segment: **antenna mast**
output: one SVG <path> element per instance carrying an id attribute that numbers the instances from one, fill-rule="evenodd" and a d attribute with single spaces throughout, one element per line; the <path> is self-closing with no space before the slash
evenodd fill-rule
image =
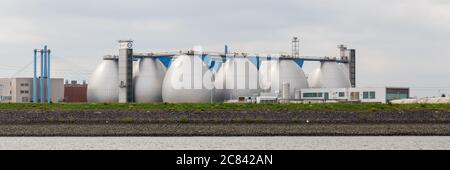
<path id="1" fill-rule="evenodd" d="M 294 37 L 292 41 L 292 56 L 293 58 L 297 58 L 300 57 L 300 39 L 298 37 Z"/>

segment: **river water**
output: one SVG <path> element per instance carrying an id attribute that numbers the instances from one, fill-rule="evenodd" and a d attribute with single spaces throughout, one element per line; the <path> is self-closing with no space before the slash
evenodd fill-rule
<path id="1" fill-rule="evenodd" d="M 75 149 L 88 150 L 206 150 L 283 150 L 352 150 L 354 149 L 361 150 L 434 150 L 439 149 L 450 150 L 450 137 L 0 137 L 0 149 L 5 150 L 13 149 L 38 150 L 71 150 Z"/>

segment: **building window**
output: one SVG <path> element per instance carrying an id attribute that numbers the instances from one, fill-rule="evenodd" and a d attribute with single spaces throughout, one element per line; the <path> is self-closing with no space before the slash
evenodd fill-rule
<path id="1" fill-rule="evenodd" d="M 22 89 L 20 92 L 20 94 L 24 94 L 25 93 Z"/>
<path id="2" fill-rule="evenodd" d="M 306 98 L 315 97 L 316 93 L 304 93 L 303 96 L 304 97 Z"/>
<path id="3" fill-rule="evenodd" d="M 370 99 L 376 99 L 376 92 L 370 92 L 369 95 Z"/>
<path id="4" fill-rule="evenodd" d="M 363 92 L 363 99 L 369 99 L 369 92 Z"/>
<path id="5" fill-rule="evenodd" d="M 372 92 L 374 91 L 370 92 L 363 92 L 363 99 L 376 99 L 376 92 Z"/>
<path id="6" fill-rule="evenodd" d="M 11 101 L 12 97 L 11 99 L 11 96 L 0 96 L 0 101 Z"/>
<path id="7" fill-rule="evenodd" d="M 345 93 L 343 92 L 339 92 L 339 97 L 345 97 Z"/>
<path id="8" fill-rule="evenodd" d="M 319 97 L 322 98 L 323 97 L 323 93 L 304 93 L 303 96 L 305 98 L 315 98 Z"/>

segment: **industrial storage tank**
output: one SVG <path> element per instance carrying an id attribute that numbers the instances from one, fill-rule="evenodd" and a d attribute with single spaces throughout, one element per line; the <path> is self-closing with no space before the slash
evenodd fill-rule
<path id="1" fill-rule="evenodd" d="M 260 74 L 261 86 L 264 90 L 266 92 L 277 94 L 281 94 L 283 91 L 283 84 L 288 83 L 290 87 L 288 88 L 289 94 L 289 98 L 294 100 L 296 91 L 303 89 L 308 88 L 308 84 L 307 79 L 303 70 L 300 65 L 293 60 L 285 59 L 281 60 L 268 60 L 262 61 L 260 70 Z"/>
<path id="2" fill-rule="evenodd" d="M 112 102 L 118 102 L 119 85 L 118 82 L 118 61 L 111 59 L 111 56 L 105 56 L 103 61 L 96 69 L 91 76 L 89 83 L 87 95 L 88 99 L 88 102 L 103 102 L 107 103 Z"/>
<path id="3" fill-rule="evenodd" d="M 140 67 L 141 60 L 137 60 L 139 61 L 133 61 L 133 83 L 135 83 L 135 81 L 138 75 L 139 75 Z"/>
<path id="4" fill-rule="evenodd" d="M 320 88 L 318 84 L 318 80 L 319 76 L 318 76 L 320 73 L 320 68 L 316 68 L 318 69 L 313 70 L 313 72 L 312 72 L 307 76 L 308 78 L 307 77 L 309 87 L 312 88 Z"/>
<path id="5" fill-rule="evenodd" d="M 166 72 L 166 68 L 164 66 L 157 58 L 143 58 L 139 63 L 138 68 L 139 72 L 135 72 L 135 81 L 134 85 L 135 93 L 135 101 L 138 103 L 149 103 L 162 102 L 162 86 Z"/>
<path id="6" fill-rule="evenodd" d="M 163 101 L 171 103 L 208 103 L 213 101 L 213 87 L 207 89 L 203 84 L 203 75 L 210 75 L 212 78 L 212 72 L 208 68 L 208 67 L 202 60 L 199 56 L 180 55 L 175 57 L 173 62 L 171 66 L 167 71 L 166 75 L 163 82 L 162 93 Z M 183 82 L 187 84 L 187 86 L 183 86 Z M 211 87 L 213 85 L 211 79 Z"/>
<path id="7" fill-rule="evenodd" d="M 225 81 L 225 99 L 230 100 L 234 100 L 240 97 L 249 97 L 258 96 L 260 92 L 258 77 L 259 77 L 258 72 L 258 67 L 247 58 L 237 57 L 235 58 L 231 58 L 226 61 L 224 65 L 221 69 L 225 73 L 224 77 Z"/>
<path id="8" fill-rule="evenodd" d="M 315 72 L 311 77 L 310 82 L 310 86 L 314 88 L 350 88 L 351 84 L 349 76 L 348 69 L 345 68 L 345 65 L 337 63 L 338 62 L 322 62 L 320 68 L 315 71 Z"/>
<path id="9" fill-rule="evenodd" d="M 224 102 L 225 100 L 225 95 L 226 91 L 225 86 L 225 78 L 226 72 L 223 66 L 225 65 L 221 65 L 218 70 L 213 72 L 214 74 L 214 102 Z"/>
<path id="10" fill-rule="evenodd" d="M 341 69 L 341 70 L 345 76 L 346 76 L 350 79 L 349 75 L 350 73 L 348 64 L 338 64 Z"/>

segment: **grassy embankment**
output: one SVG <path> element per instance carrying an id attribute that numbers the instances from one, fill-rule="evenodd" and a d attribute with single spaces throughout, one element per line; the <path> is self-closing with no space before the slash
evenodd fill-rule
<path id="1" fill-rule="evenodd" d="M 401 110 L 406 111 L 429 110 L 433 110 L 450 111 L 450 104 L 408 104 L 402 105 L 380 104 L 225 104 L 221 103 L 213 104 L 174 104 L 168 103 L 146 104 L 122 104 L 100 103 L 91 103 L 69 104 L 65 103 L 51 104 L 47 104 L 43 105 L 39 104 L 28 104 L 6 103 L 0 103 L 0 110 L 58 110 L 62 111 L 81 110 L 91 111 L 96 110 L 105 110 L 128 111 L 151 110 L 178 111 L 182 110 L 189 111 L 219 110 L 238 111 L 247 110 L 245 111 L 260 110 L 272 111 L 295 110 L 336 111 L 382 111 Z"/>
<path id="2" fill-rule="evenodd" d="M 0 107 L 0 136 L 361 136 L 424 135 L 450 135 L 450 104 L 415 104 L 401 105 L 379 104 L 170 104 L 166 103 L 150 104 L 108 104 L 104 103 L 74 104 L 67 104 L 63 103 L 42 105 L 38 104 L 16 104 L 2 103 Z"/>

